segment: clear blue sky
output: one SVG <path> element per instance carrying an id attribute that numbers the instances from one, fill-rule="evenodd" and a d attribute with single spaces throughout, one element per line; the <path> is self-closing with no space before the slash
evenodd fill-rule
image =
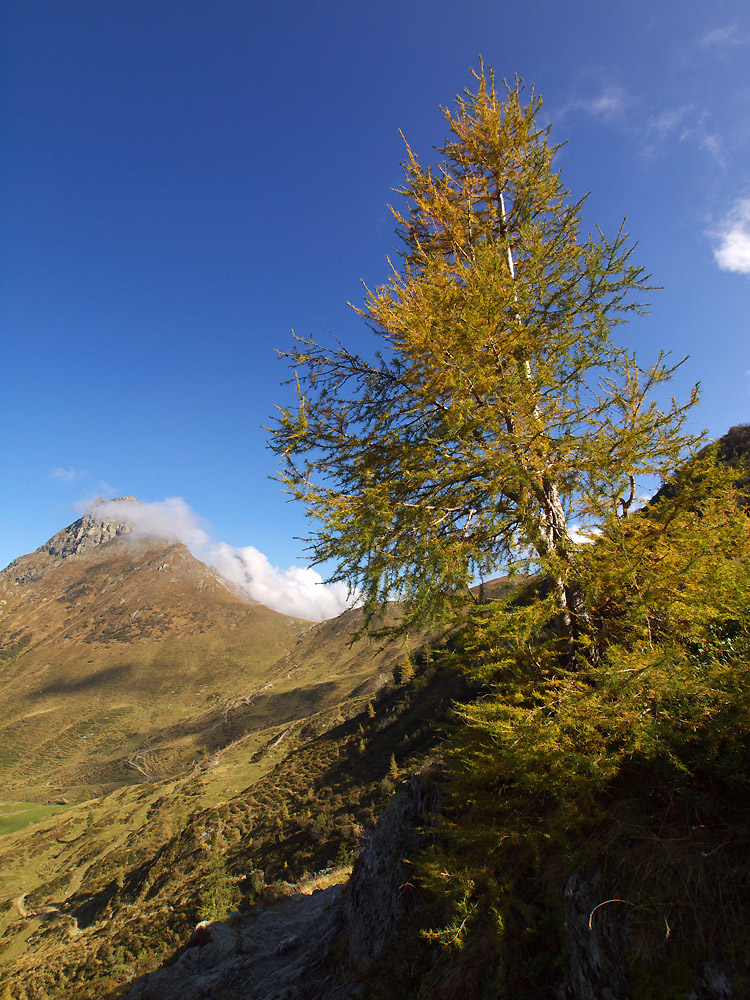
<path id="1" fill-rule="evenodd" d="M 75 502 L 100 493 L 158 501 L 177 495 L 211 524 L 212 537 L 233 546 L 254 545 L 283 568 L 300 556 L 303 511 L 283 502 L 262 428 L 285 395 L 275 349 L 289 346 L 292 330 L 324 337 L 330 330 L 357 350 L 370 336 L 346 302 L 361 302 L 361 282 L 381 283 L 395 239 L 388 206 L 401 179 L 402 130 L 424 163 L 446 135 L 440 109 L 469 83 L 480 52 L 500 77 L 522 76 L 541 93 L 556 141 L 569 140 L 558 161 L 574 196 L 591 190 L 585 220 L 613 234 L 623 216 L 639 247 L 635 255 L 665 290 L 654 294 L 651 315 L 617 332 L 647 360 L 661 347 L 690 357 L 674 389 L 681 396 L 695 379 L 703 383 L 703 401 L 695 421 L 715 436 L 750 417 L 750 11 L 747 0 L 597 2 L 542 0 L 534 4 L 473 0 L 461 8 L 444 0 L 276 0 L 5 0 L 0 18 L 2 182 L 2 495 L 0 499 L 0 566 L 35 547 L 76 516 Z"/>

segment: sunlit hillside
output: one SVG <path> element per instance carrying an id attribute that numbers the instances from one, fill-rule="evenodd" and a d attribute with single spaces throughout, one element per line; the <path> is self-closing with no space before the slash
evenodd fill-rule
<path id="1" fill-rule="evenodd" d="M 261 870 L 263 884 L 347 859 L 389 792 L 389 757 L 400 740 L 404 760 L 435 738 L 432 726 L 413 735 L 399 722 L 407 702 L 387 698 L 376 722 L 370 704 L 392 687 L 406 648 L 355 637 L 363 618 L 356 609 L 319 626 L 284 616 L 239 597 L 181 545 L 104 532 L 94 544 L 76 545 L 61 558 L 59 543 L 17 560 L 0 576 L 2 667 L 0 689 L 6 707 L 0 732 L 0 761 L 5 791 L 0 811 L 0 957 L 13 983 L 24 982 L 27 997 L 44 996 L 54 983 L 96 984 L 103 947 L 111 957 L 104 978 L 117 995 L 137 970 L 147 968 L 180 942 L 200 915 L 206 830 L 215 830 L 218 815 L 230 867 Z M 363 725 L 348 721 L 359 715 L 381 750 L 360 753 Z M 193 859 L 176 867 L 166 859 L 186 853 Z M 435 695 L 426 701 L 422 712 L 435 710 Z"/>

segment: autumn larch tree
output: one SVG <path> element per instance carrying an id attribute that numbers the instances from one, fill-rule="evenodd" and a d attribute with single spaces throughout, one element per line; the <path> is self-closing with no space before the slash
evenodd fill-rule
<path id="1" fill-rule="evenodd" d="M 381 344 L 373 360 L 301 337 L 288 354 L 298 392 L 296 405 L 281 409 L 270 446 L 284 461 L 280 477 L 291 495 L 303 501 L 316 526 L 308 542 L 314 563 L 334 564 L 331 580 L 343 580 L 363 596 L 368 612 L 395 596 L 407 602 L 406 627 L 444 613 L 466 598 L 471 583 L 528 554 L 554 590 L 562 633 L 572 641 L 588 618 L 571 524 L 594 530 L 631 510 L 642 476 L 667 474 L 689 443 L 682 426 L 696 391 L 686 403 L 659 408 L 652 398 L 654 388 L 674 375 L 663 355 L 645 369 L 610 334 L 630 310 L 640 310 L 649 277 L 631 261 L 632 248 L 622 228 L 613 239 L 581 234 L 582 201 L 571 201 L 553 164 L 559 147 L 550 144 L 549 129 L 536 124 L 542 101 L 517 82 L 498 95 L 493 76 L 480 66 L 475 93 L 467 90 L 445 114 L 450 133 L 435 167 L 423 167 L 407 143 L 403 210 L 394 212 L 403 249 L 388 283 L 367 293 L 360 313 Z"/>

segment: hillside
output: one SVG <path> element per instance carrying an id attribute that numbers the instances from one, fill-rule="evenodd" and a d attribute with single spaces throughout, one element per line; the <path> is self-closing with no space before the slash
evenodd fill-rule
<path id="1" fill-rule="evenodd" d="M 748 814 L 750 726 L 747 673 L 750 632 L 750 527 L 732 475 L 703 454 L 682 469 L 660 502 L 612 527 L 579 553 L 596 622 L 597 656 L 571 658 L 555 630 L 549 595 L 536 577 L 507 578 L 486 586 L 481 600 L 449 631 L 382 648 L 365 636 L 351 642 L 363 622 L 359 610 L 305 629 L 243 694 L 142 734 L 140 770 L 118 787 L 83 803 L 37 806 L 28 826 L 7 807 L 0 856 L 0 984 L 16 1000 L 71 996 L 84 1000 L 215 1000 L 344 1000 L 350 996 L 408 1000 L 502 997 L 538 1000 L 738 1000 L 750 996 Z M 151 606 L 156 614 L 183 588 L 178 579 Z M 103 561 L 129 543 L 119 536 L 98 547 Z M 64 562 L 44 572 L 35 585 L 63 578 Z M 152 559 L 180 563 L 180 549 L 168 546 Z M 182 740 L 203 751 L 196 758 L 178 757 Z M 148 580 L 148 545 L 137 557 Z"/>
<path id="2" fill-rule="evenodd" d="M 241 870 L 259 869 L 269 882 L 344 858 L 388 794 L 388 761 L 399 740 L 407 740 L 399 755 L 407 756 L 414 736 L 395 723 L 406 707 L 403 699 L 393 702 L 379 752 L 361 758 L 362 724 L 346 721 L 359 715 L 374 732 L 366 707 L 377 692 L 390 685 L 404 646 L 386 648 L 353 634 L 362 626 L 357 609 L 320 625 L 289 618 L 241 598 L 179 543 L 134 537 L 128 526 L 82 518 L 0 573 L 0 693 L 6 706 L 0 731 L 0 771 L 5 789 L 0 818 L 0 958 L 12 983 L 23 983 L 27 997 L 44 997 L 53 980 L 93 981 L 90 964 L 103 946 L 124 956 L 118 982 L 143 961 L 151 964 L 200 917 L 201 886 L 217 816 L 229 864 Z M 165 869 L 165 859 L 187 853 L 191 861 Z M 247 844 L 241 838 L 249 825 L 258 830 Z M 293 802 L 309 802 L 304 820 Z M 421 711 L 435 711 L 434 699 L 426 699 Z M 424 750 L 431 728 L 415 741 Z"/>
<path id="3" fill-rule="evenodd" d="M 181 545 L 158 539 L 134 539 L 124 527 L 80 520 L 30 555 L 14 561 L 0 576 L 0 694 L 5 708 L 0 733 L 0 777 L 7 791 L 40 800 L 88 798 L 145 776 L 169 774 L 203 751 L 206 741 L 199 726 L 178 726 L 188 718 L 196 718 L 271 685 L 270 666 L 294 646 L 299 633 L 310 624 L 241 599 Z"/>

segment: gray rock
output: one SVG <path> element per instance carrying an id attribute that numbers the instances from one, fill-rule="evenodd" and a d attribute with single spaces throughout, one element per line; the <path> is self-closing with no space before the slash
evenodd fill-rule
<path id="1" fill-rule="evenodd" d="M 46 553 L 53 557 L 65 559 L 103 544 L 131 531 L 133 527 L 131 523 L 100 519 L 86 513 L 84 516 L 56 534 L 36 551 L 40 553 Z M 133 497 L 116 498 L 137 503 Z"/>
<path id="2" fill-rule="evenodd" d="M 127 1000 L 244 1000 L 303 1000 L 324 995 L 324 976 L 320 970 L 321 962 L 339 932 L 342 885 L 335 885 L 309 894 L 298 893 L 266 907 L 261 907 L 242 920 L 234 919 L 231 926 L 220 922 L 205 922 L 197 927 L 193 936 L 194 946 L 187 949 L 173 965 L 162 968 L 139 979 L 127 995 Z"/>
<path id="3" fill-rule="evenodd" d="M 731 980 L 727 972 L 718 965 L 708 961 L 704 966 L 701 981 L 696 988 L 689 993 L 688 1000 L 733 1000 L 734 994 Z"/>
<path id="4" fill-rule="evenodd" d="M 350 890 L 344 913 L 349 939 L 349 962 L 351 967 L 356 968 L 381 955 L 398 933 L 398 925 L 404 911 L 405 893 L 409 886 L 410 871 L 404 860 L 419 851 L 429 838 L 424 829 L 440 808 L 440 789 L 426 778 L 414 778 L 402 784 L 389 802 L 355 867 L 350 880 Z"/>
<path id="5" fill-rule="evenodd" d="M 90 514 L 85 515 L 57 533 L 31 554 L 22 556 L 12 561 L 0 574 L 0 578 L 12 584 L 23 584 L 39 580 L 50 570 L 60 565 L 64 560 L 91 550 L 133 530 L 133 525 L 129 523 L 95 517 Z M 131 496 L 114 499 L 118 501 L 127 501 L 137 505 L 137 500 Z"/>
<path id="6" fill-rule="evenodd" d="M 569 878 L 564 891 L 564 920 L 569 969 L 569 979 L 563 994 L 567 1000 L 627 1000 L 630 996 L 630 978 L 627 961 L 628 929 L 627 903 L 617 900 L 609 900 L 602 895 L 600 873 L 594 868 L 575 873 Z"/>
<path id="7" fill-rule="evenodd" d="M 308 894 L 297 893 L 242 918 L 234 917 L 230 923 L 205 922 L 197 926 L 190 945 L 175 963 L 140 978 L 127 995 L 127 1000 L 345 1000 L 360 995 L 362 987 L 354 981 L 358 969 L 384 952 L 398 932 L 399 922 L 406 912 L 405 897 L 409 874 L 405 859 L 421 848 L 429 837 L 422 828 L 439 808 L 439 790 L 425 778 L 408 780 L 400 786 L 382 815 L 350 878 L 348 895 L 344 903 L 344 886 L 340 884 Z M 349 959 L 329 961 L 333 945 L 346 933 L 349 937 Z"/>

